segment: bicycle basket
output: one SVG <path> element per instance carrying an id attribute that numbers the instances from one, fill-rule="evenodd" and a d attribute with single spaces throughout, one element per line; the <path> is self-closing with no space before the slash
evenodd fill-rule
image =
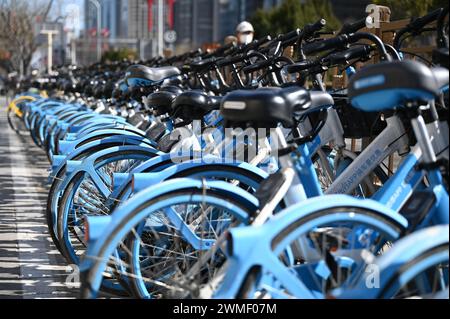
<path id="1" fill-rule="evenodd" d="M 350 138 L 357 139 L 376 136 L 386 128 L 386 122 L 381 119 L 381 112 L 363 112 L 352 107 L 346 95 L 342 95 L 333 95 L 337 112 L 340 118 L 344 131 L 345 138 Z"/>

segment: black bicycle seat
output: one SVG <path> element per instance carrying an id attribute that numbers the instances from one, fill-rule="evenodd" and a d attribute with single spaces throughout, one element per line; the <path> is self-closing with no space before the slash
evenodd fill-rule
<path id="1" fill-rule="evenodd" d="M 168 85 L 166 86 L 162 86 L 160 89 L 160 91 L 172 92 L 173 93 L 177 95 L 177 96 L 183 93 L 184 91 L 183 89 L 177 86 L 173 85 Z"/>
<path id="2" fill-rule="evenodd" d="M 69 93 L 74 93 L 76 88 L 76 85 L 70 80 L 66 81 L 66 82 L 63 87 L 64 92 Z"/>
<path id="3" fill-rule="evenodd" d="M 311 92 L 303 88 L 291 86 L 284 88 L 262 88 L 254 91 L 244 90 L 239 90 L 229 93 L 224 99 L 221 106 L 221 113 L 227 123 L 232 126 L 242 127 L 248 126 L 256 128 L 274 128 L 280 123 L 286 127 L 292 127 L 294 124 L 294 116 L 303 114 L 307 112 L 312 112 L 333 105 L 333 99 L 328 93 L 322 92 Z"/>
<path id="4" fill-rule="evenodd" d="M 93 90 L 93 94 L 94 98 L 99 99 L 103 97 L 104 89 L 104 84 L 103 82 L 99 82 L 94 88 Z"/>
<path id="5" fill-rule="evenodd" d="M 201 91 L 197 91 L 193 90 L 193 91 L 184 92 L 177 97 L 172 104 L 172 115 L 180 118 L 184 120 L 200 120 L 208 113 L 213 110 L 217 110 L 220 108 L 220 104 L 221 98 L 219 97 L 209 96 L 205 93 Z"/>
<path id="6" fill-rule="evenodd" d="M 88 80 L 89 81 L 86 81 L 83 87 L 84 87 L 84 94 L 87 96 L 92 96 L 94 93 L 94 85 L 92 81 Z"/>
<path id="7" fill-rule="evenodd" d="M 175 93 L 167 91 L 159 91 L 149 95 L 147 98 L 147 102 L 148 106 L 154 109 L 155 115 L 161 115 L 169 113 L 172 109 L 172 103 L 178 95 Z"/>
<path id="8" fill-rule="evenodd" d="M 115 87 L 114 83 L 110 81 L 103 86 L 103 98 L 111 98 L 112 96 L 113 91 Z"/>

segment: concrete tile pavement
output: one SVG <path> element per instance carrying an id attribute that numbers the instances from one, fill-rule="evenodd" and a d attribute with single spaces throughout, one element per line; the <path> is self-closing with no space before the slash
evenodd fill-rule
<path id="1" fill-rule="evenodd" d="M 66 283 L 66 279 L 72 272 L 53 244 L 49 235 L 44 214 L 48 191 L 47 178 L 48 161 L 44 152 L 33 144 L 30 136 L 20 136 L 10 129 L 7 122 L 4 98 L 0 98 L 0 298 L 74 298 L 77 294 L 77 290 L 71 282 Z"/>

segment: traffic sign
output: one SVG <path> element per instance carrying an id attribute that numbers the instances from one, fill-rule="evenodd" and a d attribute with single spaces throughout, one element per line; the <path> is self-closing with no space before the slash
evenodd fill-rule
<path id="1" fill-rule="evenodd" d="M 165 42 L 170 43 L 175 43 L 177 39 L 177 35 L 176 31 L 172 30 L 171 30 L 164 32 L 164 38 Z"/>

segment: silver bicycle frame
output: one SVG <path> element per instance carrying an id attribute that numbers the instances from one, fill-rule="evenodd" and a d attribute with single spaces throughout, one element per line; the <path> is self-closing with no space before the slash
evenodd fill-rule
<path id="1" fill-rule="evenodd" d="M 348 194 L 360 184 L 368 174 L 374 170 L 379 165 L 389 156 L 396 152 L 400 154 L 407 153 L 408 147 L 408 138 L 402 122 L 397 116 L 393 116 L 386 119 L 387 126 L 375 139 L 349 166 L 330 186 L 326 191 L 325 194 Z"/>

